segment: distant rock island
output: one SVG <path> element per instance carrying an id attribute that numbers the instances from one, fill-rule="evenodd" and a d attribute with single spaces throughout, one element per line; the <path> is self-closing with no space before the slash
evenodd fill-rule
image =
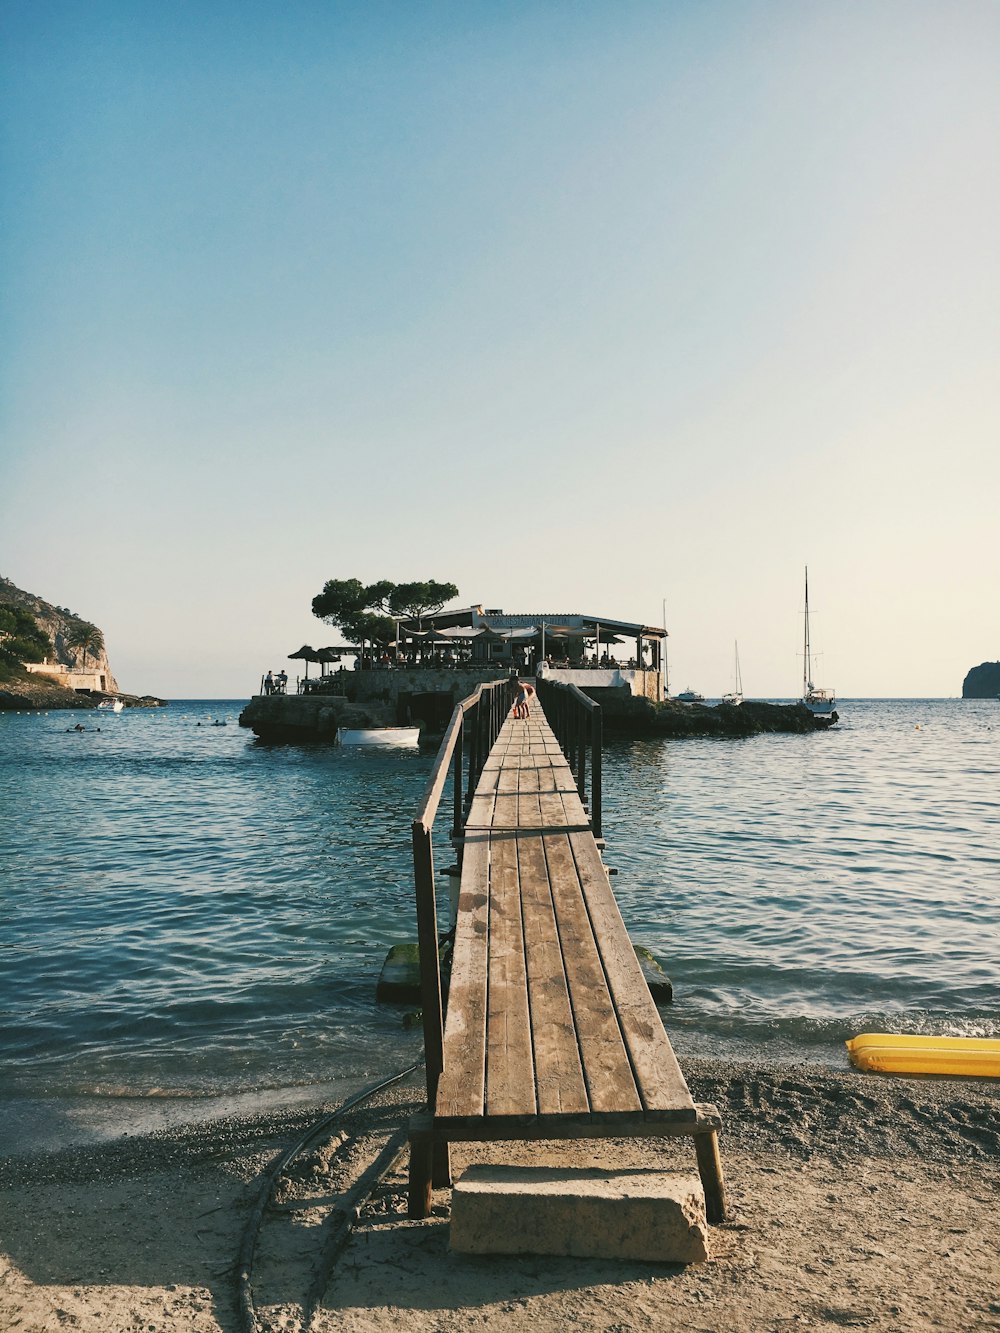
<path id="1" fill-rule="evenodd" d="M 963 682 L 962 691 L 962 699 L 1000 699 L 1000 662 L 985 662 L 969 670 Z"/>
<path id="2" fill-rule="evenodd" d="M 8 579 L 0 576 L 0 710 L 95 708 L 103 697 L 117 696 L 130 705 L 154 706 L 163 702 L 152 697 L 123 695 L 112 673 L 101 629 L 66 607 L 57 606 L 20 588 Z"/>

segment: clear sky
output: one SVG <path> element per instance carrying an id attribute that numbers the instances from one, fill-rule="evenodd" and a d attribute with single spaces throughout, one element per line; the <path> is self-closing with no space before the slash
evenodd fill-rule
<path id="1" fill-rule="evenodd" d="M 299 644 L 337 641 L 309 607 L 328 577 L 453 580 L 462 598 L 513 611 L 579 612 L 660 624 L 665 599 L 675 688 L 730 689 L 737 638 L 747 694 L 790 697 L 799 690 L 803 565 L 809 565 L 816 680 L 846 695 L 958 695 L 967 668 L 1000 657 L 1000 12 L 995 0 L 634 3 L 174 0 L 169 4 L 4 0 L 0 5 L 0 574 L 100 625 L 122 688 L 174 697 L 244 697 Z"/>

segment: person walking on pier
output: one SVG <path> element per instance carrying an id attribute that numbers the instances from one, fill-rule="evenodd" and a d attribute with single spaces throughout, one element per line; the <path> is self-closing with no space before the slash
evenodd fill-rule
<path id="1" fill-rule="evenodd" d="M 529 699 L 535 692 L 534 687 L 527 680 L 517 679 L 516 684 L 519 692 L 515 700 L 512 713 L 515 718 L 525 719 L 529 717 Z"/>

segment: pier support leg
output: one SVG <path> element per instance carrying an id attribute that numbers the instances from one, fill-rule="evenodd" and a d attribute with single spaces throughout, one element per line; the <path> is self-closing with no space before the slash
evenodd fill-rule
<path id="1" fill-rule="evenodd" d="M 447 1141 L 438 1141 L 433 1144 L 433 1159 L 432 1178 L 434 1188 L 450 1188 L 452 1184 L 450 1165 L 450 1147 Z"/>
<path id="2" fill-rule="evenodd" d="M 431 1210 L 434 1146 L 431 1134 L 411 1128 L 410 1135 L 409 1181 L 408 1188 L 408 1214 L 410 1218 L 421 1219 L 429 1217 Z"/>
<path id="3" fill-rule="evenodd" d="M 714 1130 L 694 1135 L 698 1168 L 705 1196 L 707 1221 L 711 1224 L 720 1224 L 726 1220 L 726 1205 L 725 1190 L 717 1132 Z"/>

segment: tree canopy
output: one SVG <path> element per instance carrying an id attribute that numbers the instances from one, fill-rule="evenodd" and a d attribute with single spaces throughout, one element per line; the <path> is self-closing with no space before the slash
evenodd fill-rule
<path id="1" fill-rule="evenodd" d="M 445 603 L 458 595 L 457 585 L 432 580 L 397 584 L 383 579 L 368 586 L 353 578 L 344 580 L 330 579 L 312 602 L 313 613 L 327 623 L 339 627 L 352 642 L 371 641 L 385 645 L 393 639 L 395 632 L 394 617 L 417 618 L 441 609 Z"/>
<path id="2" fill-rule="evenodd" d="M 28 612 L 9 605 L 1 605 L 0 610 L 0 657 L 12 664 L 41 662 L 53 649 L 48 635 Z"/>
<path id="3" fill-rule="evenodd" d="M 84 667 L 89 656 L 98 654 L 104 649 L 104 637 L 102 631 L 89 622 L 79 620 L 69 627 L 65 636 L 67 646 L 82 653 Z"/>

